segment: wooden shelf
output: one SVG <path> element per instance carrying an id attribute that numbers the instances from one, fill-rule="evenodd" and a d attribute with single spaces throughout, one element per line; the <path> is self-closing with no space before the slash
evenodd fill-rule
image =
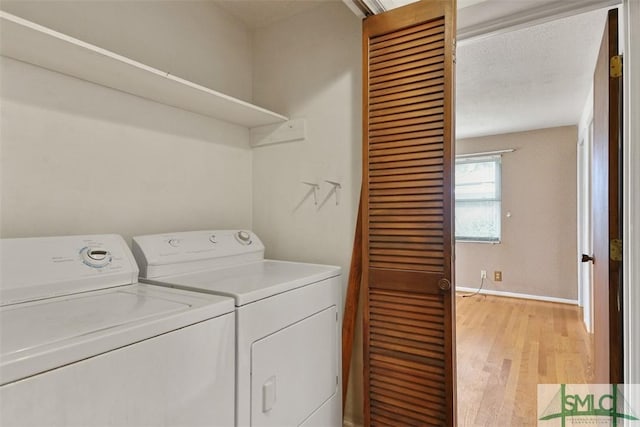
<path id="1" fill-rule="evenodd" d="M 68 75 L 160 103 L 236 124 L 249 128 L 285 122 L 287 117 L 180 78 L 101 48 L 47 28 L 0 10 L 0 53 L 5 56 Z"/>

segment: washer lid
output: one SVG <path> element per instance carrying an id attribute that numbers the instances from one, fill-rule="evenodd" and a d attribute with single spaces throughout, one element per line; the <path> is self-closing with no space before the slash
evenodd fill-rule
<path id="1" fill-rule="evenodd" d="M 136 284 L 18 304 L 8 305 L 0 308 L 0 385 L 10 382 L 140 341 L 234 311 L 233 299 L 141 284 Z"/>
<path id="2" fill-rule="evenodd" d="M 231 267 L 175 276 L 165 277 L 160 280 L 147 281 L 147 282 L 167 285 L 184 289 L 230 296 L 235 298 L 236 306 L 240 306 L 281 293 L 340 275 L 342 268 L 334 266 L 280 261 L 267 260 Z"/>

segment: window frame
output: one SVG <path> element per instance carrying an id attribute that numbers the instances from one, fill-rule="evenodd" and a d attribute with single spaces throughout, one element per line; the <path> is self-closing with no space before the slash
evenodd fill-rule
<path id="1" fill-rule="evenodd" d="M 455 190 L 458 186 L 457 182 L 454 186 L 454 194 L 455 211 L 457 212 L 459 204 L 485 202 L 497 202 L 498 206 L 497 225 L 497 236 L 493 237 L 467 236 L 462 236 L 458 235 L 457 226 L 455 229 L 454 238 L 456 243 L 481 243 L 498 244 L 502 242 L 502 156 L 494 154 L 490 155 L 482 154 L 477 156 L 469 155 L 456 158 L 455 163 L 455 169 L 459 164 L 480 163 L 493 163 L 496 165 L 495 170 L 495 178 L 494 183 L 495 197 L 491 198 L 480 198 L 459 200 L 455 193 Z M 454 216 L 454 224 L 455 222 L 455 214 Z"/>

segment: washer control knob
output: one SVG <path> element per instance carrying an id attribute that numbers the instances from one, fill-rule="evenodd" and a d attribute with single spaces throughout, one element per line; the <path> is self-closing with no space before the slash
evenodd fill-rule
<path id="1" fill-rule="evenodd" d="M 108 254 L 108 252 L 104 250 L 96 249 L 91 249 L 87 251 L 87 256 L 91 259 L 95 261 L 102 261 L 106 259 Z"/>
<path id="2" fill-rule="evenodd" d="M 173 247 L 179 247 L 180 245 L 180 240 L 178 239 L 169 239 L 168 242 L 169 245 Z"/>
<path id="3" fill-rule="evenodd" d="M 236 238 L 241 244 L 246 245 L 250 245 L 252 242 L 250 233 L 246 231 L 238 231 L 236 234 Z"/>
<path id="4" fill-rule="evenodd" d="M 80 252 L 82 259 L 83 263 L 88 266 L 94 268 L 101 268 L 106 266 L 110 264 L 112 260 L 112 257 L 110 252 L 102 248 L 98 248 L 84 247 Z"/>
<path id="5" fill-rule="evenodd" d="M 210 234 L 209 241 L 214 244 L 216 244 L 217 243 L 216 236 L 212 234 L 211 236 Z"/>

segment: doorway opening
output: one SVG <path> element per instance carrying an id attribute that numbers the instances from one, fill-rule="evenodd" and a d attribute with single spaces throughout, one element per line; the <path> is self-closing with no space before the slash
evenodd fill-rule
<path id="1" fill-rule="evenodd" d="M 500 152 L 500 202 L 497 241 L 472 241 L 460 239 L 456 241 L 458 412 L 458 425 L 528 425 L 535 422 L 537 384 L 594 382 L 592 292 L 590 267 L 578 264 L 580 255 L 590 248 L 590 216 L 583 213 L 589 207 L 593 101 L 593 76 L 607 13 L 606 9 L 572 16 L 466 43 L 458 48 L 457 75 L 457 133 L 456 152 L 466 158 Z M 475 217 L 479 237 L 491 219 L 486 204 L 477 203 Z M 487 191 L 488 180 L 480 178 L 474 184 L 463 180 L 462 184 L 474 185 L 477 195 Z M 473 190 L 456 187 L 456 198 Z"/>

